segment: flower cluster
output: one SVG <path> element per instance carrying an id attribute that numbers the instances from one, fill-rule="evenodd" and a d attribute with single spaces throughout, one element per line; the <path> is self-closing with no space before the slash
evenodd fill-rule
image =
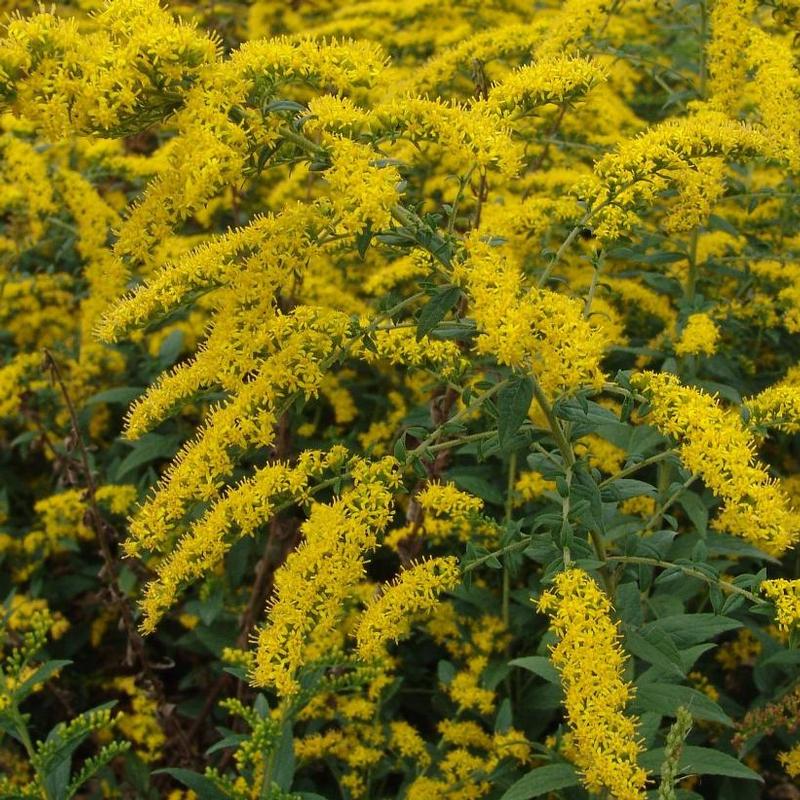
<path id="1" fill-rule="evenodd" d="M 700 475 L 709 487 L 724 503 L 715 523 L 721 529 L 746 538 L 769 553 L 782 554 L 797 541 L 800 531 L 800 520 L 779 485 L 756 459 L 754 439 L 735 412 L 723 407 L 717 399 L 699 390 L 681 384 L 675 376 L 645 372 L 634 376 L 633 384 L 647 393 L 650 403 L 652 420 L 662 432 L 677 439 L 681 460 L 691 472 Z"/>
<path id="2" fill-rule="evenodd" d="M 777 620 L 780 627 L 786 631 L 796 626 L 800 621 L 800 580 L 773 579 L 765 581 L 761 584 L 761 590 L 775 603 L 777 610 Z"/>
<path id="3" fill-rule="evenodd" d="M 795 678 L 800 538 L 800 209 L 800 73 L 796 57 L 797 0 L 599 3 L 594 0 L 220 1 L 84 0 L 47 7 L 20 0 L 0 29 L 0 796 L 292 799 L 309 796 L 362 800 L 474 800 L 548 793 L 560 797 L 727 796 L 761 776 L 768 796 L 783 796 L 797 766 Z"/>
<path id="4" fill-rule="evenodd" d="M 559 639 L 550 656 L 559 672 L 565 695 L 565 707 L 571 730 L 571 745 L 574 749 L 576 762 L 584 774 L 589 790 L 596 792 L 604 788 L 620 800 L 638 800 L 645 796 L 646 773 L 636 763 L 642 747 L 637 740 L 635 719 L 624 712 L 633 695 L 632 687 L 623 680 L 625 656 L 620 647 L 618 628 L 610 618 L 611 603 L 589 574 L 573 567 L 556 576 L 554 589 L 539 597 L 538 609 L 551 617 L 551 628 Z"/>

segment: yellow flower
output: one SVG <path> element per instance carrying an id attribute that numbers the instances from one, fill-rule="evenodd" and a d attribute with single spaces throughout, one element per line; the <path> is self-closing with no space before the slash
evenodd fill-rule
<path id="1" fill-rule="evenodd" d="M 681 459 L 689 471 L 701 476 L 706 484 L 724 503 L 714 525 L 722 530 L 741 536 L 767 552 L 780 555 L 800 537 L 800 518 L 790 507 L 786 496 L 777 482 L 770 477 L 766 469 L 755 457 L 755 443 L 736 412 L 723 408 L 715 398 L 698 389 L 682 385 L 676 375 L 644 372 L 633 376 L 632 383 L 647 395 L 651 410 L 649 419 L 664 434 L 676 438 Z"/>
<path id="2" fill-rule="evenodd" d="M 800 745 L 796 745 L 788 751 L 779 754 L 778 758 L 789 776 L 795 778 L 800 777 Z"/>
<path id="3" fill-rule="evenodd" d="M 775 603 L 777 611 L 777 620 L 781 630 L 787 631 L 800 623 L 800 580 L 774 579 L 763 581 L 760 587 L 766 596 Z"/>
<path id="4" fill-rule="evenodd" d="M 455 279 L 466 288 L 479 333 L 475 347 L 479 354 L 492 356 L 500 363 L 517 369 L 535 372 L 544 391 L 551 396 L 573 391 L 583 386 L 600 386 L 604 379 L 601 363 L 606 341 L 583 315 L 583 303 L 560 293 L 526 286 L 521 272 L 501 248 L 495 247 L 477 237 L 472 237 L 468 243 L 468 258 L 455 269 Z"/>
<path id="5" fill-rule="evenodd" d="M 716 351 L 720 334 L 717 325 L 709 315 L 704 313 L 696 313 L 689 316 L 678 340 L 675 345 L 675 351 L 678 356 L 693 355 L 713 355 Z"/>
<path id="6" fill-rule="evenodd" d="M 603 71 L 596 63 L 588 59 L 559 55 L 552 58 L 540 59 L 516 70 L 508 77 L 490 90 L 486 105 L 491 112 L 502 115 L 517 115 L 530 113 L 533 109 L 550 103 L 566 104 L 587 93 L 592 87 L 605 78 Z"/>
<path id="7" fill-rule="evenodd" d="M 413 621 L 430 610 L 436 604 L 438 595 L 456 587 L 461 579 L 457 561 L 454 557 L 440 557 L 423 561 L 401 572 L 397 579 L 385 589 L 378 599 L 368 605 L 361 618 L 356 632 L 359 654 L 366 660 L 378 657 L 389 640 L 397 640 L 408 635 Z"/>
<path id="8" fill-rule="evenodd" d="M 679 120 L 668 120 L 621 144 L 598 161 L 592 178 L 581 181 L 575 190 L 587 200 L 594 232 L 600 239 L 613 240 L 639 222 L 637 210 L 640 206 L 651 206 L 658 196 L 673 183 L 680 184 L 686 170 L 705 158 L 724 156 L 728 158 L 769 152 L 769 146 L 765 136 L 752 127 L 731 119 L 722 113 L 705 108 Z M 705 209 L 708 204 L 705 198 L 698 195 Z M 683 181 L 688 188 L 694 185 Z"/>
<path id="9" fill-rule="evenodd" d="M 372 148 L 345 138 L 329 137 L 324 144 L 331 154 L 332 167 L 323 174 L 330 189 L 330 201 L 333 212 L 335 231 L 340 234 L 359 234 L 370 225 L 376 232 L 389 226 L 392 208 L 399 200 L 398 186 L 400 182 L 400 175 L 394 166 L 379 166 L 375 163 L 381 157 Z"/>
<path id="10" fill-rule="evenodd" d="M 391 745 L 402 757 L 411 759 L 425 769 L 430 763 L 431 759 L 423 739 L 415 728 L 405 721 L 399 720 L 390 723 Z"/>
<path id="11" fill-rule="evenodd" d="M 415 498 L 426 513 L 436 516 L 447 516 L 457 520 L 464 520 L 480 512 L 483 507 L 483 500 L 458 489 L 452 484 L 444 484 L 436 482 L 428 484 Z"/>
<path id="12" fill-rule="evenodd" d="M 791 434 L 800 431 L 800 387 L 786 382 L 769 387 L 758 394 L 745 400 L 745 407 L 750 415 L 750 425 L 759 426 L 781 430 Z"/>
<path id="13" fill-rule="evenodd" d="M 559 639 L 551 652 L 551 658 L 560 674 L 565 697 L 564 703 L 570 728 L 576 763 L 590 792 L 595 793 L 604 789 L 619 800 L 644 800 L 646 773 L 636 764 L 642 748 L 637 736 L 637 719 L 625 714 L 625 707 L 633 696 L 633 688 L 622 679 L 626 657 L 620 646 L 617 624 L 610 617 L 611 603 L 592 578 L 580 569 L 573 568 L 556 575 L 554 589 L 542 595 L 537 607 L 551 617 L 551 629 Z"/>
<path id="14" fill-rule="evenodd" d="M 523 471 L 519 476 L 515 484 L 514 489 L 520 496 L 521 500 L 526 502 L 534 500 L 542 496 L 545 491 L 551 491 L 555 490 L 556 486 L 555 482 L 544 478 L 541 473 L 534 471 Z"/>
<path id="15" fill-rule="evenodd" d="M 282 696 L 294 695 L 299 689 L 297 673 L 307 661 L 307 644 L 312 634 L 317 637 L 336 626 L 344 610 L 344 603 L 364 576 L 364 558 L 376 547 L 378 534 L 385 528 L 391 517 L 392 490 L 397 482 L 395 459 L 387 458 L 374 464 L 362 463 L 353 466 L 354 486 L 330 504 L 314 503 L 302 529 L 304 540 L 275 575 L 275 591 L 270 605 L 268 622 L 259 633 L 252 679 L 257 686 L 274 686 Z"/>

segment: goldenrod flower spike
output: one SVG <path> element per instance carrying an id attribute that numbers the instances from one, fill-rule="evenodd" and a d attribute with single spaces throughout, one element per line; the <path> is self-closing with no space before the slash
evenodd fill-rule
<path id="1" fill-rule="evenodd" d="M 557 292 L 527 286 L 521 272 L 505 248 L 493 246 L 474 234 L 467 243 L 467 258 L 454 269 L 454 279 L 467 290 L 479 334 L 475 346 L 478 353 L 492 356 L 500 363 L 525 372 L 529 370 L 535 373 L 545 393 L 553 397 L 583 386 L 601 386 L 604 379 L 601 364 L 606 343 L 605 338 L 591 322 L 584 317 L 584 304 L 578 300 Z"/>
<path id="2" fill-rule="evenodd" d="M 644 800 L 647 774 L 636 762 L 643 749 L 637 734 L 637 719 L 625 713 L 626 706 L 633 697 L 633 687 L 622 678 L 627 657 L 621 649 L 618 625 L 611 618 L 612 607 L 608 598 L 593 579 L 581 569 L 572 568 L 556 575 L 553 589 L 543 594 L 538 602 L 538 609 L 549 615 L 551 629 L 559 639 L 551 651 L 551 659 L 559 672 L 565 697 L 564 704 L 570 729 L 570 740 L 576 763 L 587 789 L 593 793 L 605 790 L 617 800 Z"/>
<path id="3" fill-rule="evenodd" d="M 45 10 L 28 17 L 11 18 L 0 45 L 0 96 L 13 105 L 16 111 L 39 126 L 45 135 L 55 139 L 73 133 L 101 132 L 107 135 L 119 136 L 165 117 L 179 105 L 207 66 L 216 62 L 219 53 L 216 40 L 175 19 L 157 0 L 118 1 L 110 4 L 97 17 L 97 26 L 89 33 L 79 32 L 76 20 L 63 18 Z"/>
<path id="4" fill-rule="evenodd" d="M 268 621 L 258 634 L 256 656 L 252 679 L 257 686 L 273 686 L 282 696 L 294 695 L 299 689 L 298 672 L 305 664 L 308 656 L 306 645 L 312 634 L 317 637 L 336 627 L 344 610 L 345 602 L 363 577 L 365 557 L 376 547 L 379 535 L 391 519 L 392 493 L 398 482 L 397 463 L 392 457 L 374 463 L 356 462 L 351 467 L 355 485 L 330 504 L 313 503 L 308 518 L 302 527 L 303 541 L 275 575 L 275 591 L 270 602 Z"/>
<path id="5" fill-rule="evenodd" d="M 148 633 L 152 632 L 163 615 L 177 600 L 184 587 L 210 573 L 221 561 L 236 541 L 245 536 L 252 536 L 257 528 L 276 513 L 278 504 L 291 502 L 302 503 L 308 500 L 310 495 L 310 482 L 329 470 L 339 470 L 349 455 L 344 447 L 334 446 L 328 452 L 308 451 L 301 454 L 296 465 L 292 466 L 279 462 L 270 464 L 257 470 L 254 475 L 227 490 L 200 519 L 192 523 L 187 533 L 180 538 L 175 547 L 157 566 L 155 579 L 148 583 L 141 606 L 144 614 L 143 630 Z"/>
<path id="6" fill-rule="evenodd" d="M 778 624 L 783 631 L 788 632 L 800 624 L 800 580 L 796 579 L 791 580 L 785 579 L 764 580 L 760 585 L 761 590 L 768 598 L 774 602 L 776 607 Z"/>
<path id="7" fill-rule="evenodd" d="M 695 355 L 714 355 L 720 335 L 719 329 L 713 319 L 707 313 L 696 313 L 689 316 L 678 340 L 675 345 L 675 351 L 678 356 Z"/>
<path id="8" fill-rule="evenodd" d="M 548 104 L 566 104 L 574 101 L 586 94 L 606 77 L 601 67 L 590 59 L 560 55 L 552 58 L 538 59 L 533 63 L 520 68 L 490 90 L 485 105 L 490 112 L 505 116 L 520 116 L 531 113 L 535 109 Z"/>
<path id="9" fill-rule="evenodd" d="M 648 396 L 651 412 L 648 418 L 663 433 L 677 440 L 679 455 L 687 469 L 703 478 L 705 483 L 724 503 L 713 524 L 719 529 L 740 536 L 770 554 L 781 555 L 800 539 L 800 517 L 790 506 L 787 498 L 777 482 L 770 477 L 765 467 L 756 459 L 754 439 L 742 422 L 738 411 L 723 408 L 716 398 L 698 389 L 682 385 L 676 376 L 666 373 L 643 372 L 633 375 L 632 384 Z"/>
<path id="10" fill-rule="evenodd" d="M 147 549 L 164 550 L 177 528 L 194 503 L 210 503 L 218 499 L 235 466 L 236 451 L 254 447 L 268 447 L 274 440 L 276 425 L 282 404 L 297 393 L 310 397 L 316 395 L 324 378 L 323 362 L 341 348 L 350 326 L 350 316 L 333 311 L 302 306 L 289 315 L 277 315 L 265 327 L 270 338 L 269 349 L 257 363 L 251 380 L 240 383 L 230 400 L 213 408 L 195 438 L 184 445 L 164 475 L 156 490 L 142 506 L 130 523 L 130 537 L 125 547 L 133 554 Z M 130 420 L 148 419 L 147 397 L 135 409 Z"/>
<path id="11" fill-rule="evenodd" d="M 800 387 L 792 383 L 782 382 L 767 388 L 758 394 L 745 400 L 744 407 L 749 415 L 748 424 L 752 427 L 770 428 L 792 434 L 800 432 Z"/>
<path id="12" fill-rule="evenodd" d="M 356 632 L 358 651 L 362 658 L 369 660 L 379 657 L 389 641 L 396 641 L 410 633 L 412 623 L 418 616 L 427 612 L 436 605 L 439 594 L 455 588 L 461 579 L 456 558 L 450 557 L 440 557 L 423 561 L 401 572 L 395 581 L 386 588 L 379 597 L 368 605 L 359 622 Z"/>
<path id="13" fill-rule="evenodd" d="M 727 159 L 770 154 L 771 147 L 767 137 L 753 126 L 731 119 L 723 113 L 701 105 L 693 114 L 678 120 L 668 120 L 621 144 L 613 151 L 605 155 L 596 163 L 593 177 L 581 180 L 574 189 L 588 203 L 587 219 L 591 219 L 595 234 L 602 240 L 614 240 L 637 224 L 639 219 L 635 209 L 652 203 L 672 184 L 694 187 L 694 182 L 685 179 L 686 169 L 695 169 L 704 159 L 722 157 Z M 708 211 L 710 200 L 703 194 L 696 194 L 702 210 Z M 682 213 L 689 213 L 686 202 Z"/>

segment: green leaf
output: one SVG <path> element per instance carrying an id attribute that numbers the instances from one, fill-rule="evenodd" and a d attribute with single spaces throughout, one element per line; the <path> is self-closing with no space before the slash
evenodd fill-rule
<path id="1" fill-rule="evenodd" d="M 45 791 L 45 796 L 57 800 L 65 800 L 69 789 L 70 778 L 72 766 L 72 753 L 70 752 L 63 758 L 57 760 L 43 768 L 40 768 Z M 84 735 L 88 738 L 88 732 Z"/>
<path id="2" fill-rule="evenodd" d="M 635 705 L 638 710 L 652 711 L 667 716 L 674 716 L 679 706 L 685 706 L 695 719 L 717 722 L 732 728 L 733 722 L 720 706 L 703 693 L 690 687 L 664 683 L 638 683 L 636 690 Z"/>
<path id="3" fill-rule="evenodd" d="M 291 787 L 294 777 L 296 763 L 292 725 L 290 720 L 284 726 L 275 751 L 273 781 L 281 789 L 288 792 Z"/>
<path id="4" fill-rule="evenodd" d="M 206 750 L 204 755 L 210 755 L 221 750 L 238 746 L 238 745 L 249 738 L 247 735 L 233 733 L 220 740 Z"/>
<path id="5" fill-rule="evenodd" d="M 560 679 L 557 671 L 546 657 L 539 656 L 530 656 L 511 660 L 508 665 L 522 668 L 532 672 L 550 683 L 560 686 Z"/>
<path id="6" fill-rule="evenodd" d="M 591 571 L 598 570 L 605 566 L 606 562 L 595 558 L 578 558 L 573 563 L 581 569 L 588 572 Z"/>
<path id="7" fill-rule="evenodd" d="M 448 475 L 459 488 L 472 494 L 488 502 L 502 506 L 504 502 L 503 494 L 494 486 L 485 479 L 479 476 L 470 474 L 452 472 Z"/>
<path id="8" fill-rule="evenodd" d="M 644 626 L 642 632 L 657 629 L 669 635 L 679 649 L 706 642 L 727 631 L 741 627 L 742 623 L 734 619 L 709 613 L 677 614 L 660 618 Z"/>
<path id="9" fill-rule="evenodd" d="M 735 237 L 739 237 L 739 231 L 731 222 L 717 215 L 712 214 L 708 217 L 707 222 L 709 230 L 721 230 L 726 232 Z"/>
<path id="10" fill-rule="evenodd" d="M 621 501 L 634 497 L 643 496 L 655 497 L 657 493 L 657 489 L 650 484 L 639 480 L 622 478 L 613 481 L 602 489 L 602 498 L 604 502 Z"/>
<path id="11" fill-rule="evenodd" d="M 575 518 L 579 520 L 592 530 L 603 532 L 604 527 L 602 502 L 601 493 L 594 479 L 583 462 L 577 462 L 573 471 L 573 479 L 568 490 L 571 504 L 571 511 Z"/>
<path id="12" fill-rule="evenodd" d="M 579 438 L 588 433 L 596 432 L 601 425 L 620 425 L 615 413 L 589 400 L 584 409 L 574 397 L 557 402 L 554 406 L 556 416 L 576 424 L 572 432 L 574 438 Z"/>
<path id="13" fill-rule="evenodd" d="M 421 310 L 418 319 L 416 337 L 418 341 L 428 334 L 445 316 L 458 300 L 461 294 L 460 287 L 448 286 L 439 289 Z"/>
<path id="14" fill-rule="evenodd" d="M 684 253 L 663 251 L 658 250 L 658 251 L 644 255 L 639 256 L 639 260 L 644 263 L 651 264 L 662 264 L 685 260 L 687 256 Z"/>
<path id="15" fill-rule="evenodd" d="M 638 627 L 642 625 L 644 620 L 640 590 L 636 583 L 631 581 L 618 586 L 616 594 L 615 608 L 620 619 L 625 623 Z"/>
<path id="16" fill-rule="evenodd" d="M 51 660 L 40 665 L 33 674 L 29 677 L 15 690 L 14 695 L 18 703 L 28 695 L 36 684 L 43 683 L 65 666 L 72 664 L 73 662 L 69 660 Z"/>
<path id="17" fill-rule="evenodd" d="M 732 756 L 715 749 L 688 745 L 683 747 L 678 767 L 681 773 L 688 774 L 703 774 L 723 776 L 763 782 L 763 778 L 757 773 Z M 640 765 L 649 771 L 655 771 L 659 768 L 665 757 L 665 748 L 656 748 L 642 755 L 639 760 Z"/>
<path id="18" fill-rule="evenodd" d="M 405 442 L 405 433 L 397 439 L 394 446 L 393 455 L 400 463 L 404 463 L 407 456 L 407 450 Z"/>
<path id="19" fill-rule="evenodd" d="M 185 336 L 182 330 L 174 330 L 163 341 L 159 349 L 158 365 L 160 370 L 163 370 L 175 363 L 183 349 Z"/>
<path id="20" fill-rule="evenodd" d="M 743 403 L 741 395 L 737 389 L 727 384 L 711 381 L 706 381 L 696 380 L 693 384 L 711 394 L 718 394 L 723 398 L 739 406 Z"/>
<path id="21" fill-rule="evenodd" d="M 800 663 L 800 650 L 781 650 L 774 653 L 759 663 L 759 667 L 781 667 L 785 666 L 792 667 Z"/>
<path id="22" fill-rule="evenodd" d="M 625 640 L 627 648 L 636 656 L 666 671 L 679 677 L 685 677 L 681 655 L 670 636 L 658 629 L 644 630 L 639 631 L 634 628 L 625 626 Z"/>
<path id="23" fill-rule="evenodd" d="M 708 510 L 702 500 L 698 495 L 691 492 L 683 492 L 678 499 L 678 503 L 681 505 L 697 531 L 701 534 L 705 533 L 707 529 L 709 515 Z"/>
<path id="24" fill-rule="evenodd" d="M 497 732 L 505 732 L 513 725 L 513 715 L 511 703 L 509 698 L 505 698 L 500 705 L 496 716 L 494 730 Z"/>
<path id="25" fill-rule="evenodd" d="M 454 666 L 451 662 L 444 660 L 440 660 L 437 665 L 437 677 L 442 684 L 447 685 L 453 680 L 456 674 L 456 670 Z"/>
<path id="26" fill-rule="evenodd" d="M 500 448 L 505 448 L 527 418 L 529 409 L 533 399 L 533 381 L 527 377 L 514 377 L 500 391 L 497 398 L 498 420 L 498 435 Z"/>
<path id="27" fill-rule="evenodd" d="M 502 795 L 501 800 L 528 800 L 532 798 L 539 797 L 550 792 L 574 786 L 579 782 L 578 774 L 570 764 L 560 763 L 538 768 L 529 773 L 515 783 Z"/>
<path id="28" fill-rule="evenodd" d="M 179 768 L 165 768 L 154 771 L 154 774 L 167 774 L 174 778 L 190 789 L 196 792 L 204 800 L 229 800 L 228 795 L 222 792 L 213 781 L 206 777 L 190 770 Z"/>
<path id="29" fill-rule="evenodd" d="M 89 398 L 85 401 L 85 405 L 92 405 L 102 403 L 127 405 L 142 394 L 146 390 L 142 387 L 136 387 L 122 386 L 107 390 L 94 395 Z"/>
<path id="30" fill-rule="evenodd" d="M 80 770 L 72 779 L 67 789 L 66 797 L 71 798 L 75 796 L 81 787 L 119 755 L 128 751 L 131 746 L 130 742 L 111 741 L 108 745 L 103 746 L 97 754 L 84 762 Z"/>
<path id="31" fill-rule="evenodd" d="M 155 460 L 170 458 L 174 455 L 180 444 L 178 437 L 149 433 L 132 443 L 133 449 L 117 468 L 115 480 L 120 480 L 126 475 L 138 467 Z"/>
<path id="32" fill-rule="evenodd" d="M 564 697 L 561 687 L 549 683 L 537 688 L 528 701 L 526 708 L 527 712 L 535 712 L 539 710 L 552 710 L 560 708 L 563 704 Z"/>
<path id="33" fill-rule="evenodd" d="M 73 754 L 92 732 L 92 727 L 88 720 L 93 713 L 113 707 L 116 701 L 111 701 L 82 713 L 74 721 L 70 730 L 60 723 L 51 729 L 44 743 L 37 745 L 39 760 L 38 770 L 43 778 L 47 796 L 60 800 L 67 797 L 70 781 Z"/>
<path id="34" fill-rule="evenodd" d="M 307 112 L 307 108 L 304 106 L 294 101 L 282 99 L 269 102 L 263 108 L 264 113 L 274 113 L 285 112 L 287 111 L 293 113 Z"/>
<path id="35" fill-rule="evenodd" d="M 366 228 L 357 236 L 356 241 L 358 254 L 363 262 L 368 248 L 373 234 L 372 223 L 368 222 Z"/>
<path id="36" fill-rule="evenodd" d="M 689 672 L 697 660 L 706 652 L 716 647 L 715 643 L 703 643 L 680 651 L 684 672 Z"/>

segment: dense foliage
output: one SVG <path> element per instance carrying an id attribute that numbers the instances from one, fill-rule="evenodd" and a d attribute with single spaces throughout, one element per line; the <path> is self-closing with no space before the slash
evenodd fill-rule
<path id="1" fill-rule="evenodd" d="M 158 0 L 77 0 L 46 8 L 21 0 L 7 11 L 0 41 L 0 610 L 0 798 L 200 798 L 204 800 L 438 800 L 799 798 L 800 660 L 800 222 L 794 182 L 800 166 L 800 4 L 795 0 L 402 0 L 307 0 L 160 4 Z"/>

